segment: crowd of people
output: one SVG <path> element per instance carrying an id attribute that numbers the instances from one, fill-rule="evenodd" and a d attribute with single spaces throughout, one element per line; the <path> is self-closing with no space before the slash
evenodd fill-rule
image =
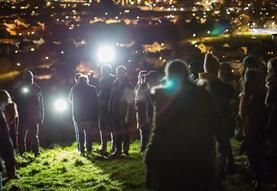
<path id="1" fill-rule="evenodd" d="M 266 191 L 273 191 L 277 182 L 277 126 L 276 122 L 277 80 L 277 58 L 271 59 L 266 66 L 257 61 L 254 56 L 248 56 L 243 60 L 244 70 L 240 77 L 235 76 L 230 63 L 226 62 L 221 63 L 219 59 L 211 53 L 206 53 L 203 65 L 203 72 L 191 72 L 193 65 L 187 65 L 185 61 L 177 59 L 167 63 L 164 74 L 154 71 L 141 70 L 138 74 L 137 84 L 133 85 L 128 80 L 126 67 L 122 65 L 118 66 L 113 75 L 113 68 L 108 64 L 101 66 L 101 76 L 97 87 L 90 84 L 88 75 L 77 73 L 75 77 L 75 85 L 71 88 L 68 99 L 72 107 L 72 116 L 78 149 L 83 156 L 88 153 L 97 152 L 92 147 L 95 135 L 100 133 L 101 145 L 100 154 L 106 157 L 115 158 L 121 155 L 129 155 L 130 137 L 130 129 L 134 120 L 139 131 L 141 147 L 140 152 L 145 153 L 146 177 L 146 186 L 150 189 L 159 191 L 166 190 L 212 191 L 220 188 L 220 181 L 225 173 L 231 173 L 235 171 L 233 151 L 230 141 L 233 136 L 242 142 L 240 152 L 246 155 L 248 159 L 247 167 L 257 190 Z M 18 178 L 15 167 L 15 150 L 22 154 L 26 151 L 32 151 L 35 157 L 39 156 L 39 129 L 44 120 L 43 92 L 35 82 L 32 71 L 24 72 L 22 84 L 16 92 L 20 92 L 20 96 L 15 95 L 11 96 L 7 90 L 0 90 L 0 157 L 4 160 L 8 179 Z M 112 142 L 111 149 L 106 148 L 108 141 Z"/>

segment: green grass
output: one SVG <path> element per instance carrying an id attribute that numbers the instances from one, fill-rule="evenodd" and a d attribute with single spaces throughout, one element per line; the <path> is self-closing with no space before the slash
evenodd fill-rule
<path id="1" fill-rule="evenodd" d="M 76 149 L 76 144 L 69 147 L 63 147 L 57 146 L 52 149 L 43 149 L 40 156 L 34 160 L 34 156 L 28 153 L 23 156 L 24 157 L 17 156 L 18 166 L 18 172 L 20 179 L 8 182 L 5 186 L 5 190 L 26 190 L 34 191 L 38 190 L 57 191 L 83 190 L 108 191 L 114 191 L 118 190 L 127 191 L 141 191 L 148 190 L 144 187 L 145 175 L 145 171 L 143 161 L 142 162 L 143 155 L 138 153 L 139 149 L 139 144 L 136 140 L 131 146 L 129 157 L 123 157 L 119 159 L 107 159 L 103 158 L 98 155 L 81 156 Z M 225 190 L 236 191 L 249 190 L 248 184 L 247 184 L 242 172 L 244 171 L 243 164 L 245 161 L 245 157 L 236 156 L 236 164 L 239 173 L 228 176 L 224 178 L 223 183 Z M 239 143 L 236 141 L 232 141 L 235 153 L 238 153 Z M 99 149 L 99 144 L 94 148 Z"/>

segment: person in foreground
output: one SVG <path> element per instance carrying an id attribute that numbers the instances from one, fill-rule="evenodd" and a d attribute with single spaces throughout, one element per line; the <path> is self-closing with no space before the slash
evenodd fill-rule
<path id="1" fill-rule="evenodd" d="M 7 105 L 9 104 L 7 100 L 6 99 L 6 92 L 8 91 L 2 90 L 0 92 L 0 157 L 4 160 L 7 173 L 7 178 L 10 179 L 17 179 L 18 177 L 15 166 L 16 165 L 15 154 L 13 144 L 11 139 L 10 136 L 8 124 L 4 113 L 5 110 Z M 0 162 L 0 172 L 2 172 L 2 166 Z"/>
<path id="2" fill-rule="evenodd" d="M 181 60 L 173 60 L 167 64 L 165 69 L 166 77 L 166 82 L 162 85 L 153 87 L 151 91 L 154 103 L 153 131 L 145 154 L 146 174 L 146 185 L 149 189 L 157 191 L 169 190 L 174 191 L 186 190 L 193 191 L 209 191 L 214 190 L 215 180 L 215 142 L 214 137 L 218 138 L 219 150 L 222 154 L 226 154 L 226 139 L 222 138 L 224 133 L 222 126 L 223 121 L 209 92 L 202 87 L 199 87 L 189 79 L 189 71 L 186 63 Z"/>

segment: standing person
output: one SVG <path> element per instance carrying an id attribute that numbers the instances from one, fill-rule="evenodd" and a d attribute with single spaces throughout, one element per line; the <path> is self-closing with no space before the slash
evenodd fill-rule
<path id="1" fill-rule="evenodd" d="M 175 191 L 185 190 L 194 191 L 212 191 L 214 186 L 215 156 L 215 146 L 214 137 L 218 138 L 220 151 L 224 152 L 224 139 L 222 139 L 222 119 L 212 98 L 209 93 L 205 89 L 194 84 L 189 78 L 189 72 L 186 63 L 181 60 L 174 60 L 167 64 L 165 69 L 166 75 L 166 80 L 165 84 L 154 88 L 151 90 L 154 101 L 154 125 L 149 144 L 146 151 L 145 160 L 147 175 L 146 184 L 149 189 L 160 191 L 166 190 Z"/>
<path id="2" fill-rule="evenodd" d="M 101 68 L 101 77 L 99 81 L 99 95 L 98 93 L 99 107 L 100 111 L 99 112 L 99 124 L 101 139 L 101 148 L 100 153 L 104 156 L 107 152 L 107 143 L 109 139 L 112 140 L 111 138 L 112 132 L 111 115 L 109 109 L 109 101 L 111 94 L 113 83 L 115 79 L 114 75 L 112 75 L 112 67 L 109 65 L 103 65 Z M 112 152 L 114 152 L 114 141 L 112 141 Z"/>
<path id="3" fill-rule="evenodd" d="M 19 120 L 18 137 L 18 145 L 20 154 L 22 154 L 27 150 L 25 149 L 32 151 L 37 157 L 39 154 L 39 128 L 42 126 L 44 118 L 43 96 L 40 87 L 34 83 L 34 77 L 32 71 L 26 71 L 23 76 L 23 83 L 20 87 L 18 91 L 18 110 L 20 118 Z"/>
<path id="4" fill-rule="evenodd" d="M 88 76 L 84 75 L 79 76 L 79 81 L 77 85 L 73 88 L 72 93 L 72 101 L 73 113 L 73 117 L 77 124 L 79 135 L 79 141 L 80 151 L 83 155 L 85 152 L 85 147 L 84 143 L 86 143 L 86 151 L 89 153 L 93 152 L 92 151 L 92 142 L 93 136 L 98 130 L 98 108 L 97 91 L 95 87 L 90 85 Z"/>
<path id="5" fill-rule="evenodd" d="M 74 118 L 73 111 L 73 107 L 72 107 L 71 107 L 72 111 L 72 117 L 74 128 L 75 135 L 77 144 L 78 144 L 78 149 L 80 152 L 79 138 L 79 134 L 77 124 Z M 68 99 L 69 103 L 71 103 L 71 105 L 72 106 L 72 94 L 74 87 L 78 84 L 79 80 L 79 77 L 83 74 L 79 73 L 76 73 L 74 79 L 74 83 L 75 83 L 73 87 L 70 90 L 69 96 Z"/>
<path id="6" fill-rule="evenodd" d="M 126 67 L 121 65 L 116 68 L 116 78 L 113 84 L 113 87 L 110 99 L 110 109 L 112 117 L 112 121 L 113 125 L 112 129 L 114 137 L 115 145 L 115 150 L 111 155 L 111 157 L 115 157 L 122 154 L 122 144 L 123 146 L 123 153 L 128 156 L 130 141 L 129 134 L 129 130 L 131 110 L 131 104 L 133 97 L 134 97 L 132 92 L 131 87 L 127 78 L 127 69 Z"/>
<path id="7" fill-rule="evenodd" d="M 234 96 L 234 90 L 231 85 L 220 80 L 218 77 L 220 66 L 218 58 L 209 53 L 205 55 L 204 66 L 204 72 L 199 74 L 199 78 L 196 84 L 201 85 L 206 87 L 212 95 L 224 120 L 224 123 L 221 128 L 223 128 L 225 132 L 224 138 L 226 139 L 227 145 L 227 156 L 222 156 L 219 160 L 219 176 L 223 175 L 222 174 L 223 170 L 232 171 L 234 166 L 234 160 L 230 140 L 234 133 L 234 121 L 232 111 L 232 107 L 231 102 Z"/>
<path id="8" fill-rule="evenodd" d="M 239 113 L 240 119 L 242 122 L 242 131 L 245 137 L 244 147 L 246 154 L 248 158 L 249 166 L 249 170 L 252 175 L 254 180 L 260 180 L 264 177 L 263 170 L 264 142 L 265 132 L 268 115 L 264 102 L 266 95 L 266 91 L 263 78 L 263 75 L 260 70 L 256 69 L 247 69 L 245 75 L 245 80 L 242 94 L 240 102 Z"/>
<path id="9" fill-rule="evenodd" d="M 270 114 L 269 119 L 267 125 L 267 134 L 269 138 L 270 144 L 271 149 L 272 147 L 271 155 L 270 157 L 272 162 L 271 173 L 273 180 L 274 184 L 277 185 L 277 133 L 277 56 L 269 61 L 267 67 L 268 69 L 266 81 L 267 92 L 265 101 L 266 105 L 270 110 Z"/>
<path id="10" fill-rule="evenodd" d="M 2 90 L 0 94 L 0 158 L 2 158 L 4 160 L 7 171 L 7 175 L 8 179 L 15 179 L 19 177 L 16 175 L 16 171 L 15 167 L 16 163 L 14 149 L 12 142 L 10 138 L 7 121 L 6 120 L 4 112 L 6 110 L 6 106 L 8 105 L 6 94 L 6 93 L 7 92 Z M 2 169 L 0 169 L 0 172 L 2 172 Z M 1 159 L 0 161 L 1 163 Z"/>
<path id="11" fill-rule="evenodd" d="M 10 136 L 15 150 L 16 148 L 17 150 L 18 142 L 18 127 L 19 117 L 16 103 L 12 101 L 12 99 L 9 93 L 5 90 L 1 90 L 0 93 L 1 102 L 2 101 L 4 102 L 8 105 L 6 105 L 4 113 L 8 124 Z"/>
<path id="12" fill-rule="evenodd" d="M 150 87 L 146 80 L 146 76 L 147 72 L 145 71 L 140 71 L 138 77 L 138 81 L 135 90 L 135 104 L 136 112 L 137 128 L 139 129 L 140 133 L 140 139 L 141 145 L 140 152 L 144 152 L 145 149 L 149 139 L 150 133 L 150 122 L 148 113 L 149 107 L 150 96 L 149 95 L 150 91 Z"/>

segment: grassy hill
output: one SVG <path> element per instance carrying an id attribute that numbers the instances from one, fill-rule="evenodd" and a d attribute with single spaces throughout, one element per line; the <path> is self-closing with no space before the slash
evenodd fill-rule
<path id="1" fill-rule="evenodd" d="M 23 157 L 17 156 L 18 165 L 18 174 L 20 175 L 20 179 L 11 181 L 5 184 L 4 190 L 26 190 L 34 191 L 38 190 L 53 191 L 69 191 L 73 190 L 92 191 L 142 191 L 147 190 L 144 186 L 145 173 L 143 161 L 142 162 L 143 155 L 138 153 L 139 149 L 139 143 L 136 141 L 131 145 L 130 156 L 117 159 L 107 159 L 96 154 L 85 156 L 80 155 L 76 148 L 76 144 L 69 147 L 63 147 L 57 146 L 52 149 L 43 149 L 40 156 L 38 158 L 34 159 L 33 155 L 26 153 Z M 242 191 L 249 190 L 249 186 L 244 176 L 245 170 L 243 164 L 245 160 L 245 156 L 236 156 L 236 163 L 237 173 L 225 177 L 223 181 L 224 190 L 229 191 Z M 232 141 L 235 152 L 237 154 L 239 145 L 237 141 Z M 99 145 L 95 145 L 95 149 L 99 149 Z"/>

